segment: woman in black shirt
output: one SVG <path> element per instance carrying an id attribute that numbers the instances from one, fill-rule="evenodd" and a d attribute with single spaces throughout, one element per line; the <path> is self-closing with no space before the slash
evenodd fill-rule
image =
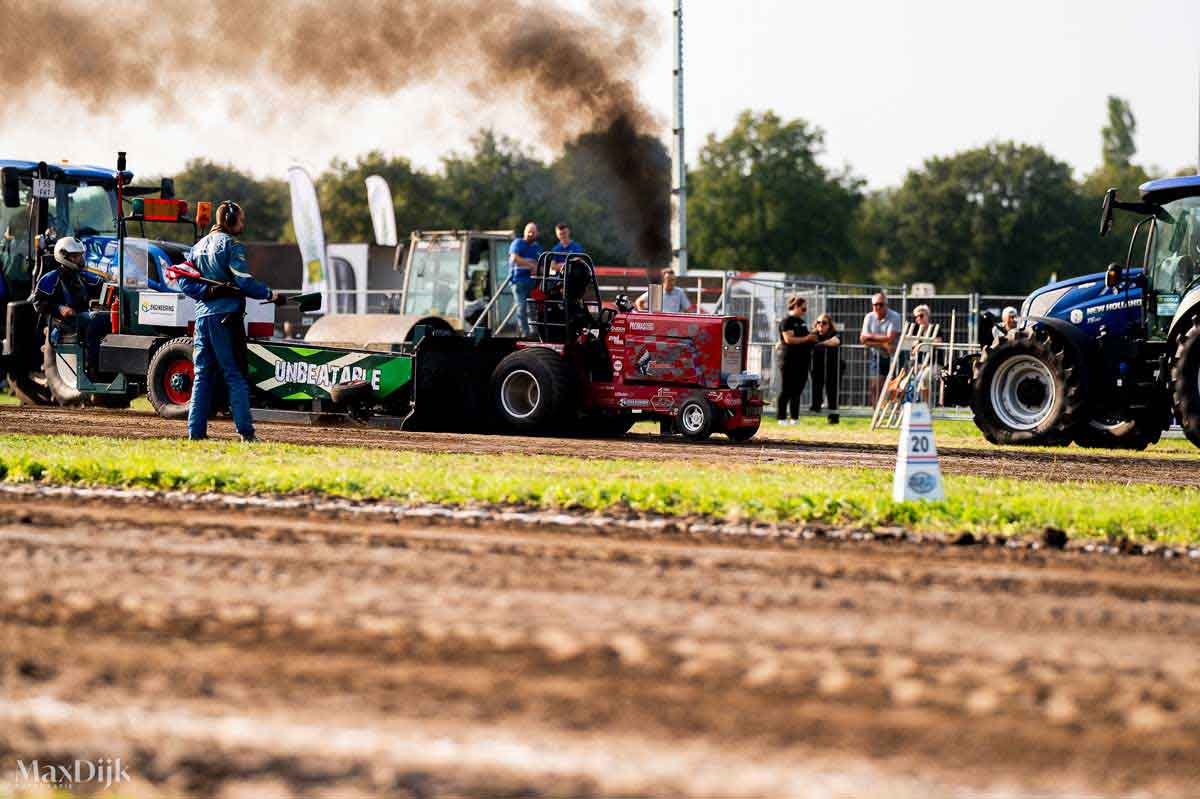
<path id="1" fill-rule="evenodd" d="M 794 424 L 799 415 L 800 399 L 808 379 L 813 344 L 817 337 L 810 333 L 804 319 L 807 308 L 806 300 L 798 295 L 791 295 L 788 299 L 788 314 L 780 323 L 779 370 L 781 385 L 778 400 L 778 419 L 781 424 Z"/>
<path id="2" fill-rule="evenodd" d="M 832 318 L 827 314 L 822 314 L 815 323 L 815 340 L 811 367 L 813 384 L 810 410 L 815 413 L 821 412 L 822 394 L 827 399 L 830 424 L 838 422 L 838 395 L 840 372 L 840 339 Z"/>

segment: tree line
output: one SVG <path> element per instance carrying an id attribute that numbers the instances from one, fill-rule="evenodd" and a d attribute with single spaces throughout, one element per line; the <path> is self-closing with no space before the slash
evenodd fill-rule
<path id="1" fill-rule="evenodd" d="M 1100 132 L 1102 163 L 1095 171 L 1078 179 L 1070 166 L 1038 146 L 1005 140 L 929 160 L 909 171 L 901 185 L 871 192 L 849 167 L 834 169 L 824 164 L 825 132 L 805 119 L 784 120 L 772 112 L 742 112 L 729 135 L 708 137 L 689 176 L 689 248 L 692 267 L 729 270 L 773 271 L 832 280 L 894 284 L 932 281 L 941 292 L 968 291 L 1023 294 L 1051 278 L 1102 270 L 1110 261 L 1123 261 L 1133 220 L 1123 218 L 1107 239 L 1097 237 L 1101 197 L 1110 186 L 1129 199 L 1152 174 L 1135 162 L 1136 119 L 1125 99 L 1109 97 L 1107 123 Z M 544 244 L 552 243 L 552 223 L 566 220 L 599 263 L 636 265 L 627 231 L 620 229 L 611 177 L 590 155 L 586 136 L 568 144 L 554 160 L 543 160 L 510 139 L 485 129 L 474 137 L 467 152 L 447 155 L 435 170 L 419 169 L 406 159 L 372 151 L 351 161 L 337 159 L 316 179 L 328 241 L 372 241 L 364 179 L 378 173 L 390 183 L 401 237 L 415 229 L 518 229 L 530 218 L 542 223 Z M 250 208 L 247 240 L 292 241 L 288 187 L 283 179 L 257 179 L 230 166 L 195 158 L 174 178 L 181 198 L 238 199 Z M 664 200 L 670 188 L 670 157 L 661 141 L 647 137 L 643 149 L 651 169 L 660 171 Z"/>

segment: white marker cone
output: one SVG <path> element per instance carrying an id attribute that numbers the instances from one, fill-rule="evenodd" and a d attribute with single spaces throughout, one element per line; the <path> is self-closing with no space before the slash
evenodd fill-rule
<path id="1" fill-rule="evenodd" d="M 931 412 L 927 404 L 920 402 L 912 402 L 904 404 L 896 469 L 894 474 L 893 499 L 897 502 L 922 500 L 935 501 L 944 499 L 943 482 L 933 433 Z"/>

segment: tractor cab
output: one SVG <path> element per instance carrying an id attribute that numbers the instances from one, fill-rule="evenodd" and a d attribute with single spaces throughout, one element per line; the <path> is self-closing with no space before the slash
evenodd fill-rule
<path id="1" fill-rule="evenodd" d="M 401 313 L 415 317 L 441 317 L 460 330 L 478 325 L 497 332 L 512 321 L 514 304 L 511 293 L 506 290 L 509 270 L 508 249 L 512 236 L 510 231 L 417 231 L 412 233 L 409 244 L 403 253 L 404 275 Z"/>
<path id="2" fill-rule="evenodd" d="M 1196 179 L 1195 195 L 1182 197 L 1167 202 L 1153 220 L 1149 239 L 1147 264 L 1149 289 L 1147 314 L 1151 338 L 1166 339 L 1184 302 L 1200 285 L 1200 179 Z M 1194 301 L 1200 296 L 1192 296 Z"/>

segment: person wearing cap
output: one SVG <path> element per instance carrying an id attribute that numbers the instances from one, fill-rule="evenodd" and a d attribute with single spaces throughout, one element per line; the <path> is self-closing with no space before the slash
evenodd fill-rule
<path id="1" fill-rule="evenodd" d="M 249 273 L 244 246 L 236 239 L 245 229 L 245 212 L 236 202 L 225 201 L 218 207 L 211 232 L 194 245 L 188 259 L 204 278 L 217 284 L 185 277 L 179 280 L 182 292 L 196 301 L 196 318 L 193 345 L 194 379 L 188 421 L 189 439 L 200 440 L 207 438 L 207 426 L 216 381 L 223 379 L 228 391 L 230 409 L 237 430 L 243 441 L 255 441 L 255 432 L 249 406 L 249 388 L 245 377 L 246 345 L 244 319 L 246 298 L 265 301 L 276 301 L 279 295 Z"/>
<path id="2" fill-rule="evenodd" d="M 64 332 L 76 333 L 82 337 L 85 351 L 84 372 L 94 379 L 98 371 L 100 342 L 107 333 L 112 331 L 108 312 L 91 312 L 90 301 L 98 297 L 103 281 L 99 276 L 85 269 L 85 247 L 76 238 L 68 236 L 56 240 L 53 251 L 54 259 L 58 266 L 41 277 L 35 289 L 33 303 L 36 311 L 50 323 L 51 344 L 56 346 Z"/>

